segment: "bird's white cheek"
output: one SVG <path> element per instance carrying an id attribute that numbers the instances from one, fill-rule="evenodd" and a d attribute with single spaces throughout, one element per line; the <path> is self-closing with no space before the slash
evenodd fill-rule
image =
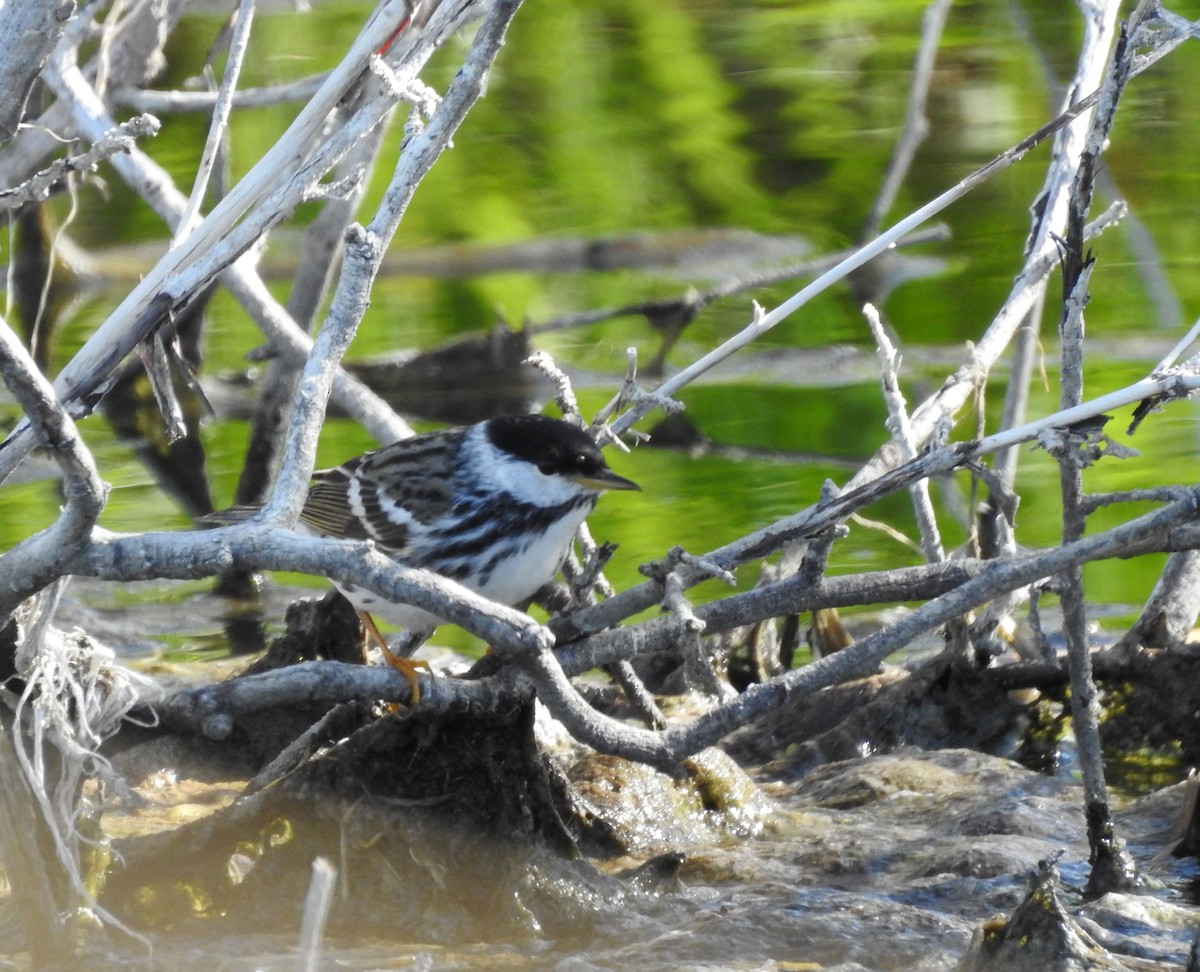
<path id="1" fill-rule="evenodd" d="M 498 464 L 498 485 L 512 495 L 521 497 L 540 506 L 553 506 L 570 501 L 579 495 L 579 488 L 574 484 L 558 476 L 549 476 L 542 473 L 529 463 L 514 461 L 509 461 Z"/>
<path id="2" fill-rule="evenodd" d="M 465 463 L 490 491 L 504 492 L 538 506 L 549 507 L 571 501 L 580 495 L 579 487 L 561 477 L 544 475 L 534 466 L 497 449 L 481 433 L 469 435 L 464 441 Z"/>

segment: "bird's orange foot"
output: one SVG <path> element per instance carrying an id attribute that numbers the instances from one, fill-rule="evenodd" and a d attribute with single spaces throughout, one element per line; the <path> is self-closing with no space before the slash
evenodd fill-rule
<path id="1" fill-rule="evenodd" d="M 358 615 L 369 640 L 373 641 L 380 650 L 385 662 L 401 674 L 409 682 L 411 695 L 410 704 L 414 706 L 420 701 L 421 693 L 417 672 L 422 669 L 432 677 L 432 670 L 428 662 L 421 660 L 414 660 L 402 657 L 393 652 L 374 621 L 373 617 L 368 612 L 358 611 Z"/>
<path id="2" fill-rule="evenodd" d="M 421 669 L 432 677 L 432 670 L 428 662 L 421 660 L 413 660 L 397 656 L 388 649 L 384 648 L 383 655 L 386 662 L 409 681 L 411 695 L 410 704 L 414 706 L 419 702 L 421 695 L 419 680 L 417 673 Z"/>

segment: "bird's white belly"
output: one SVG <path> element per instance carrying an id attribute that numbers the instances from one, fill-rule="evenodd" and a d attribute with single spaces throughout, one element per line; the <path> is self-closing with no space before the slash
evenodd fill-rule
<path id="1" fill-rule="evenodd" d="M 460 579 L 463 586 L 491 600 L 511 606 L 524 601 L 551 580 L 560 567 L 576 531 L 586 517 L 587 509 L 581 508 L 576 515 L 567 516 L 553 525 L 523 549 L 512 549 L 487 576 L 469 575 Z M 444 622 L 442 618 L 414 606 L 392 602 L 370 591 L 334 583 L 358 610 L 365 611 L 405 628 L 429 630 Z"/>
<path id="2" fill-rule="evenodd" d="M 554 525 L 523 551 L 513 553 L 481 583 L 473 578 L 463 583 L 487 598 L 508 605 L 516 604 L 525 600 L 551 580 L 562 564 L 575 533 L 587 513 L 581 509 L 578 516 L 568 516 Z"/>
<path id="3" fill-rule="evenodd" d="M 370 591 L 359 588 L 348 588 L 341 584 L 335 583 L 337 588 L 354 606 L 357 610 L 365 612 L 411 631 L 430 631 L 444 622 L 442 619 L 422 609 L 409 605 L 392 602 Z"/>

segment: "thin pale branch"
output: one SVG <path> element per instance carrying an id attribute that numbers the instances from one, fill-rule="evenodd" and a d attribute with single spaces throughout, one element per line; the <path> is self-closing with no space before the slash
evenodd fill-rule
<path id="1" fill-rule="evenodd" d="M 40 373 L 28 352 L 5 322 L 0 319 L 0 371 L 8 388 L 30 419 L 38 441 L 55 459 L 63 473 L 66 504 L 59 518 L 52 526 L 28 539 L 0 556 L 0 618 L 6 618 L 21 601 L 40 590 L 65 572 L 64 564 L 85 547 L 105 502 L 107 487 L 101 480 L 91 455 L 79 437 L 73 422 L 59 402 L 50 383 Z"/>
<path id="2" fill-rule="evenodd" d="M 119 87 L 108 92 L 114 104 L 123 105 L 134 110 L 162 114 L 211 113 L 218 97 L 217 92 L 172 91 L 154 90 L 129 87 Z M 249 88 L 234 92 L 232 102 L 233 109 L 264 107 L 295 101 L 303 101 L 312 97 L 328 77 L 328 71 L 295 81 L 261 88 Z"/>
<path id="3" fill-rule="evenodd" d="M 881 186 L 864 225 L 864 236 L 873 236 L 891 208 L 915 157 L 917 150 L 928 134 L 929 122 L 925 114 L 925 108 L 937 52 L 945 22 L 951 5 L 951 0 L 932 0 L 922 16 L 920 42 L 914 66 L 907 110 L 901 134 L 883 178 Z"/>
<path id="4" fill-rule="evenodd" d="M 214 167 L 219 157 L 221 145 L 225 139 L 232 107 L 232 101 L 248 47 L 256 0 L 241 0 L 235 16 L 235 26 L 230 43 L 225 69 L 214 106 L 208 133 L 187 206 L 174 229 L 173 242 L 177 243 L 189 234 L 198 220 Z"/>
<path id="5" fill-rule="evenodd" d="M 11 189 L 0 190 L 0 209 L 13 210 L 45 201 L 54 192 L 63 187 L 69 174 L 94 171 L 100 162 L 118 153 L 130 152 L 137 138 L 157 136 L 160 126 L 158 119 L 143 113 L 118 125 L 95 140 L 86 151 L 54 162 L 21 184 Z"/>
<path id="6" fill-rule="evenodd" d="M 863 310 L 876 345 L 881 365 L 881 376 L 884 400 L 888 413 L 887 427 L 905 462 L 915 458 L 917 451 L 905 401 L 899 386 L 898 372 L 900 360 L 875 307 L 868 303 Z M 946 558 L 929 492 L 928 480 L 921 480 L 908 487 L 918 525 L 921 550 L 928 561 L 935 562 Z"/>

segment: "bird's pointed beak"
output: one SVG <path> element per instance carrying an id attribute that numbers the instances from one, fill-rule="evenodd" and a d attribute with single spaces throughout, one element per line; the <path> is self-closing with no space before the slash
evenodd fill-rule
<path id="1" fill-rule="evenodd" d="M 600 472 L 592 475 L 580 476 L 575 479 L 578 484 L 586 488 L 599 491 L 612 490 L 627 490 L 640 491 L 640 486 L 630 480 L 620 476 L 608 469 L 604 469 Z"/>

